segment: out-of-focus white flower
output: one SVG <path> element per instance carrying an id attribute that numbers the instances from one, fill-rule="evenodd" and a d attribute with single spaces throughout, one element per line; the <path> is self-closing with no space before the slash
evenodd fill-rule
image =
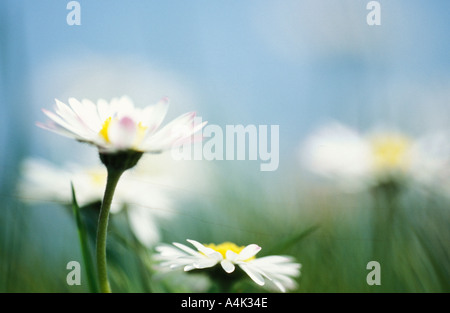
<path id="1" fill-rule="evenodd" d="M 70 184 L 73 183 L 79 205 L 82 206 L 102 200 L 106 183 L 107 173 L 105 167 L 100 165 L 87 167 L 73 164 L 59 167 L 45 160 L 29 158 L 22 165 L 22 176 L 18 188 L 19 196 L 26 201 L 55 201 L 70 205 L 72 198 Z M 116 213 L 126 206 L 131 226 L 136 236 L 143 244 L 150 246 L 159 240 L 159 233 L 155 218 L 169 218 L 172 214 L 172 201 L 165 191 L 160 188 L 157 184 L 170 185 L 170 175 L 164 175 L 160 171 L 155 171 L 149 175 L 139 165 L 133 169 L 124 173 L 111 206 L 112 213 Z M 146 165 L 145 169 L 150 169 L 151 165 Z M 143 164 L 149 162 L 143 159 Z M 158 167 L 160 162 L 153 167 Z M 152 179 L 147 179 L 148 175 Z"/>
<path id="2" fill-rule="evenodd" d="M 293 278 L 299 276 L 301 265 L 294 262 L 293 258 L 286 256 L 268 256 L 260 258 L 254 257 L 262 249 L 258 245 L 252 244 L 245 246 L 239 246 L 230 242 L 226 242 L 218 245 L 212 244 L 204 245 L 196 241 L 187 239 L 198 251 L 179 243 L 172 243 L 175 247 L 168 245 L 161 245 L 156 247 L 158 253 L 155 257 L 163 268 L 175 269 L 182 268 L 186 271 L 190 271 L 196 269 L 201 269 L 210 268 L 220 264 L 223 269 L 226 273 L 233 273 L 237 264 L 255 283 L 261 286 L 265 285 L 267 281 L 273 283 L 280 291 L 285 292 L 296 287 L 296 283 Z"/>
<path id="3" fill-rule="evenodd" d="M 416 140 L 412 148 L 413 154 L 411 161 L 411 169 L 415 178 L 420 182 L 428 186 L 432 186 L 450 193 L 450 134 L 444 131 L 440 131 L 422 137 Z"/>
<path id="4" fill-rule="evenodd" d="M 338 181 L 347 186 L 352 186 L 359 183 L 367 174 L 370 169 L 370 159 L 371 153 L 370 148 L 366 141 L 355 131 L 343 125 L 336 123 L 320 129 L 311 135 L 307 140 L 301 151 L 302 160 L 308 169 L 315 173 Z"/>
<path id="5" fill-rule="evenodd" d="M 368 185 L 374 184 L 393 179 L 406 178 L 424 181 L 444 169 L 444 165 L 449 163 L 450 156 L 443 151 L 444 143 L 442 137 L 433 139 L 426 137 L 414 139 L 395 131 L 380 131 L 367 134 L 362 134 L 337 122 L 320 129 L 308 138 L 301 150 L 301 159 L 308 169 L 323 176 L 334 179 L 347 189 L 352 190 L 363 188 Z"/>
<path id="6" fill-rule="evenodd" d="M 159 128 L 167 112 L 168 106 L 168 99 L 164 98 L 155 105 L 142 108 L 137 108 L 129 97 L 125 96 L 119 98 L 115 98 L 108 102 L 100 98 L 96 104 L 86 98 L 80 101 L 70 97 L 68 105 L 56 99 L 55 113 L 44 109 L 43 111 L 52 121 L 47 124 L 37 123 L 40 127 L 74 139 L 92 144 L 98 147 L 100 152 L 112 152 L 128 150 L 143 152 L 158 153 L 183 144 L 191 140 L 191 136 L 202 128 L 207 122 L 196 125 L 194 124 L 195 112 L 190 112 L 178 117 L 159 130 Z"/>

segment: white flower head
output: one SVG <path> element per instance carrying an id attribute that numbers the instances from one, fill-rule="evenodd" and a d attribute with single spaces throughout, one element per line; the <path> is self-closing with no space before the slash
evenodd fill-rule
<path id="1" fill-rule="evenodd" d="M 69 205 L 72 200 L 70 184 L 72 183 L 75 189 L 78 204 L 82 207 L 101 200 L 103 195 L 107 178 L 107 171 L 102 165 L 82 166 L 78 164 L 67 164 L 63 166 L 57 166 L 46 160 L 29 158 L 23 162 L 21 170 L 21 179 L 18 186 L 18 191 L 20 198 L 32 203 L 38 201 L 55 201 Z M 173 204 L 167 192 L 158 187 L 158 181 L 167 182 L 169 177 L 163 175 L 151 177 L 147 171 L 143 171 L 142 167 L 138 166 L 134 170 L 124 173 L 121 181 L 111 205 L 111 213 L 118 213 L 126 206 L 131 228 L 141 243 L 149 247 L 159 241 L 159 232 L 156 220 L 172 217 L 171 209 Z M 152 181 L 145 180 L 149 175 Z M 142 164 L 146 163 L 145 158 Z"/>
<path id="2" fill-rule="evenodd" d="M 370 148 L 364 138 L 355 131 L 341 124 L 335 123 L 318 130 L 309 137 L 302 148 L 302 160 L 311 171 L 323 176 L 341 181 L 345 181 L 348 184 L 364 179 L 370 169 Z"/>
<path id="3" fill-rule="evenodd" d="M 411 170 L 416 180 L 426 186 L 430 186 L 438 190 L 442 190 L 447 193 L 450 193 L 450 133 L 447 131 L 438 131 L 423 136 L 416 140 L 412 148 L 413 154 L 411 161 Z"/>
<path id="4" fill-rule="evenodd" d="M 90 100 L 84 99 L 80 101 L 74 98 L 68 100 L 69 106 L 56 99 L 55 113 L 44 109 L 43 112 L 52 120 L 47 124 L 37 123 L 40 127 L 74 139 L 92 144 L 98 147 L 100 152 L 113 152 L 130 150 L 134 151 L 156 153 L 173 148 L 191 140 L 191 136 L 202 128 L 207 122 L 195 125 L 194 120 L 196 114 L 192 112 L 181 115 L 160 129 L 168 109 L 168 99 L 164 98 L 156 104 L 142 108 L 137 108 L 129 97 L 125 96 L 112 99 L 109 103 L 103 99 L 98 100 L 96 104 Z"/>
<path id="5" fill-rule="evenodd" d="M 255 244 L 251 244 L 246 246 L 239 246 L 230 242 L 225 242 L 218 245 L 212 244 L 204 245 L 194 240 L 186 240 L 193 245 L 197 250 L 195 250 L 185 245 L 178 243 L 173 243 L 174 246 L 166 245 L 162 245 L 155 247 L 158 253 L 155 258 L 159 261 L 162 268 L 176 269 L 183 268 L 185 272 L 197 269 L 211 268 L 219 264 L 227 274 L 235 271 L 236 265 L 241 269 L 257 284 L 263 286 L 268 282 L 273 283 L 280 291 L 284 292 L 296 288 L 296 283 L 293 278 L 300 275 L 300 264 L 294 262 L 292 257 L 284 256 L 268 256 L 260 258 L 255 257 L 257 253 L 261 250 L 261 247 Z"/>
<path id="6" fill-rule="evenodd" d="M 345 189 L 353 191 L 368 185 L 376 184 L 394 179 L 417 178 L 417 168 L 426 161 L 430 163 L 423 155 L 429 154 L 423 150 L 423 144 L 419 147 L 416 143 L 418 141 L 400 132 L 387 130 L 364 134 L 338 123 L 323 127 L 308 138 L 302 147 L 301 156 L 303 162 L 309 170 L 323 176 L 334 179 L 340 183 Z"/>

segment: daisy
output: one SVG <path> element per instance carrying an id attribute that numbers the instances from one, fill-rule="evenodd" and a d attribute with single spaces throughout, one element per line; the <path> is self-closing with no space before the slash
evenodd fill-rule
<path id="1" fill-rule="evenodd" d="M 411 162 L 411 170 L 416 180 L 424 186 L 437 190 L 441 190 L 445 193 L 450 194 L 450 133 L 447 131 L 437 131 L 420 137 L 412 146 L 413 156 Z"/>
<path id="2" fill-rule="evenodd" d="M 286 256 L 269 256 L 256 258 L 256 255 L 262 248 L 254 243 L 246 246 L 239 246 L 230 242 L 226 242 L 218 245 L 212 244 L 205 245 L 193 240 L 186 240 L 193 245 L 197 250 L 195 250 L 185 245 L 178 243 L 173 243 L 173 246 L 167 245 L 161 245 L 156 247 L 158 254 L 154 258 L 160 262 L 160 267 L 170 269 L 176 269 L 183 268 L 184 271 L 211 268 L 219 264 L 224 271 L 229 274 L 234 272 L 237 266 L 241 269 L 258 285 L 263 286 L 268 282 L 272 283 L 282 292 L 296 288 L 296 281 L 292 278 L 300 275 L 300 264 L 294 262 L 293 258 Z"/>
<path id="3" fill-rule="evenodd" d="M 446 162 L 442 158 L 442 152 L 439 160 L 430 153 L 430 145 L 424 143 L 430 140 L 425 138 L 416 139 L 396 131 L 380 131 L 364 134 L 338 123 L 334 123 L 318 130 L 307 139 L 301 150 L 301 160 L 306 167 L 313 172 L 336 181 L 347 190 L 356 190 L 369 185 L 375 185 L 385 182 L 401 180 L 407 178 L 418 180 L 424 180 L 418 177 L 430 176 L 423 170 L 430 169 L 436 172 L 435 166 L 441 167 Z"/>
<path id="4" fill-rule="evenodd" d="M 56 104 L 53 112 L 43 109 L 44 113 L 50 118 L 51 122 L 44 124 L 38 123 L 38 126 L 43 128 L 74 139 L 92 144 L 98 147 L 100 152 L 113 152 L 130 150 L 142 152 L 158 153 L 181 145 L 190 140 L 192 135 L 201 129 L 206 123 L 194 125 L 195 112 L 190 112 L 182 115 L 172 121 L 165 126 L 159 129 L 168 109 L 168 99 L 164 98 L 154 105 L 143 108 L 137 108 L 129 97 L 125 96 L 112 99 L 109 103 L 103 99 L 98 100 L 96 104 L 86 98 L 80 101 L 74 98 L 69 98 L 68 105 L 56 99 Z"/>
<path id="5" fill-rule="evenodd" d="M 54 113 L 44 109 L 43 111 L 52 121 L 47 124 L 38 124 L 40 127 L 74 139 L 94 145 L 98 148 L 100 159 L 107 169 L 107 180 L 98 222 L 96 251 L 98 276 L 101 292 L 111 292 L 107 273 L 106 254 L 106 243 L 109 214 L 115 190 L 120 178 L 124 172 L 135 166 L 141 158 L 144 152 L 157 153 L 191 142 L 192 135 L 202 128 L 207 122 L 195 125 L 194 121 L 195 113 L 187 113 L 175 119 L 159 130 L 159 128 L 166 114 L 168 105 L 167 98 L 163 98 L 158 104 L 141 109 L 136 108 L 130 98 L 124 96 L 119 99 L 115 98 L 110 102 L 101 99 L 95 104 L 91 101 L 86 99 L 79 101 L 70 97 L 68 106 L 57 99 Z"/>
<path id="6" fill-rule="evenodd" d="M 28 158 L 21 164 L 21 178 L 17 188 L 20 198 L 28 202 L 47 201 L 56 201 L 70 206 L 72 200 L 71 186 L 72 182 L 76 192 L 77 201 L 80 207 L 101 201 L 107 179 L 107 173 L 104 167 L 99 165 L 87 166 L 82 166 L 78 164 L 67 164 L 63 166 L 58 166 L 46 160 L 34 158 Z M 131 229 L 141 243 L 149 247 L 159 241 L 159 235 L 156 219 L 171 217 L 173 204 L 168 194 L 161 188 L 154 188 L 162 184 L 170 184 L 170 178 L 162 173 L 150 172 L 151 160 L 143 159 L 135 169 L 124 174 L 111 205 L 111 213 L 115 214 L 121 212 L 125 207 L 130 223 Z M 165 165 L 158 162 L 158 167 Z M 68 188 L 60 188 L 64 185 Z M 150 177 L 151 181 L 146 177 Z"/>
<path id="7" fill-rule="evenodd" d="M 367 143 L 361 135 L 355 131 L 341 124 L 336 123 L 319 129 L 307 138 L 300 151 L 302 163 L 312 172 L 338 182 L 346 188 L 352 188 L 359 185 L 363 180 L 367 179 L 367 174 L 370 169 L 370 161 L 371 155 L 370 148 Z"/>

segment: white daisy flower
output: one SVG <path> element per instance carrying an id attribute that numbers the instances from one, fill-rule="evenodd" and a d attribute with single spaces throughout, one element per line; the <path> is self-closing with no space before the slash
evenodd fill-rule
<path id="1" fill-rule="evenodd" d="M 135 166 L 141 158 L 144 152 L 159 153 L 185 144 L 192 141 L 192 135 L 202 128 L 206 122 L 195 125 L 195 113 L 187 113 L 175 119 L 159 130 L 159 128 L 167 112 L 168 103 L 167 98 L 162 99 L 158 104 L 141 109 L 135 107 L 132 100 L 125 96 L 119 99 L 115 98 L 109 103 L 102 99 L 95 104 L 91 101 L 86 99 L 79 101 L 73 98 L 69 98 L 69 106 L 56 99 L 55 113 L 46 110 L 42 110 L 53 122 L 46 125 L 38 124 L 39 126 L 62 135 L 70 137 L 82 142 L 86 142 L 98 147 L 100 159 L 107 169 L 107 180 L 98 222 L 96 253 L 99 283 L 102 292 L 112 292 L 108 280 L 106 260 L 106 245 L 108 218 L 115 190 L 122 174 Z"/>
<path id="2" fill-rule="evenodd" d="M 313 172 L 326 177 L 334 179 L 348 190 L 355 190 L 362 187 L 390 180 L 407 178 L 418 179 L 419 176 L 430 176 L 421 170 L 435 166 L 440 166 L 446 162 L 442 160 L 442 152 L 438 161 L 429 154 L 429 145 L 424 143 L 424 139 L 415 139 L 396 131 L 380 131 L 367 134 L 362 134 L 337 122 L 320 129 L 307 139 L 301 150 L 301 158 L 304 165 Z"/>
<path id="3" fill-rule="evenodd" d="M 316 173 L 320 175 L 337 181 L 348 187 L 359 184 L 361 180 L 366 179 L 366 176 L 370 169 L 370 159 L 371 153 L 370 148 L 365 140 L 356 131 L 337 123 L 322 128 L 315 132 L 308 138 L 302 147 L 301 154 L 302 161 L 311 172 Z"/>
<path id="4" fill-rule="evenodd" d="M 59 167 L 45 160 L 30 158 L 23 162 L 21 170 L 21 179 L 17 188 L 19 197 L 25 201 L 32 203 L 38 201 L 55 201 L 70 205 L 72 198 L 70 184 L 73 183 L 75 190 L 78 204 L 82 207 L 94 202 L 101 201 L 107 178 L 107 172 L 104 166 L 83 166 L 76 164 L 70 164 Z M 169 175 L 157 175 L 154 170 L 151 180 L 147 179 L 151 164 L 146 164 L 145 167 L 138 166 L 132 171 L 128 171 L 124 173 L 111 205 L 111 213 L 119 213 L 126 205 L 131 227 L 137 238 L 146 246 L 150 246 L 159 241 L 159 234 L 156 219 L 172 217 L 171 210 L 173 203 L 165 191 L 158 187 L 158 182 L 165 185 L 169 183 Z M 142 166 L 151 160 L 143 159 Z M 161 161 L 157 166 L 161 166 Z"/>
<path id="5" fill-rule="evenodd" d="M 411 162 L 411 170 L 416 180 L 426 186 L 441 190 L 447 193 L 450 193 L 450 133 L 447 131 L 437 131 L 421 137 L 417 140 L 415 142 L 412 148 L 413 152 L 413 156 Z"/>
<path id="6" fill-rule="evenodd" d="M 156 247 L 158 254 L 154 258 L 159 261 L 162 268 L 175 269 L 182 268 L 186 271 L 209 268 L 213 267 L 219 264 L 227 274 L 234 272 L 236 265 L 240 268 L 258 285 L 263 286 L 268 282 L 272 283 L 282 292 L 296 288 L 296 283 L 293 278 L 300 275 L 300 264 L 294 262 L 293 258 L 286 256 L 268 256 L 260 258 L 254 257 L 262 249 L 258 245 L 252 244 L 245 246 L 239 246 L 230 242 L 226 242 L 218 245 L 212 244 L 204 245 L 194 240 L 186 240 L 195 247 L 197 251 L 182 244 L 178 243 L 172 243 L 175 247 L 168 245 L 161 245 Z"/>
<path id="7" fill-rule="evenodd" d="M 40 127 L 74 139 L 92 144 L 98 147 L 100 152 L 112 152 L 129 150 L 143 152 L 158 153 L 179 146 L 191 140 L 191 136 L 202 128 L 207 122 L 196 125 L 194 124 L 195 112 L 190 112 L 178 117 L 159 130 L 159 128 L 167 112 L 168 106 L 168 99 L 164 98 L 155 105 L 149 106 L 142 109 L 135 107 L 131 99 L 126 96 L 112 99 L 109 103 L 101 98 L 96 104 L 87 99 L 79 100 L 70 97 L 67 105 L 56 99 L 55 113 L 43 109 L 43 112 L 52 120 L 47 124 L 37 123 Z"/>

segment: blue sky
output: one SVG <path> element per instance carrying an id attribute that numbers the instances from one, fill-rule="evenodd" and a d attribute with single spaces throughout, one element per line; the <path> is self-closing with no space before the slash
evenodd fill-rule
<path id="1" fill-rule="evenodd" d="M 69 146 L 68 141 L 34 128 L 34 121 L 45 119 L 39 108 L 52 108 L 54 98 L 77 97 L 107 98 L 127 93 L 141 105 L 153 103 L 163 96 L 172 98 L 171 115 L 194 109 L 212 124 L 280 124 L 280 153 L 284 156 L 292 155 L 304 136 L 328 119 L 336 119 L 364 129 L 380 124 L 390 125 L 416 133 L 444 127 L 449 121 L 450 43 L 448 39 L 450 3 L 442 1 L 427 3 L 420 1 L 381 1 L 381 26 L 366 25 L 367 1 L 300 1 L 251 0 L 241 1 L 172 0 L 168 1 L 131 1 L 113 0 L 81 1 L 81 26 L 69 26 L 66 22 L 68 1 L 16 1 L 8 0 L 2 2 L 2 59 L 3 83 L 1 111 L 23 125 L 22 131 L 15 133 L 8 131 L 0 140 L 7 141 L 22 136 L 29 152 L 55 158 L 60 157 L 49 152 L 51 144 Z M 7 128 L 14 126 L 8 117 Z"/>

